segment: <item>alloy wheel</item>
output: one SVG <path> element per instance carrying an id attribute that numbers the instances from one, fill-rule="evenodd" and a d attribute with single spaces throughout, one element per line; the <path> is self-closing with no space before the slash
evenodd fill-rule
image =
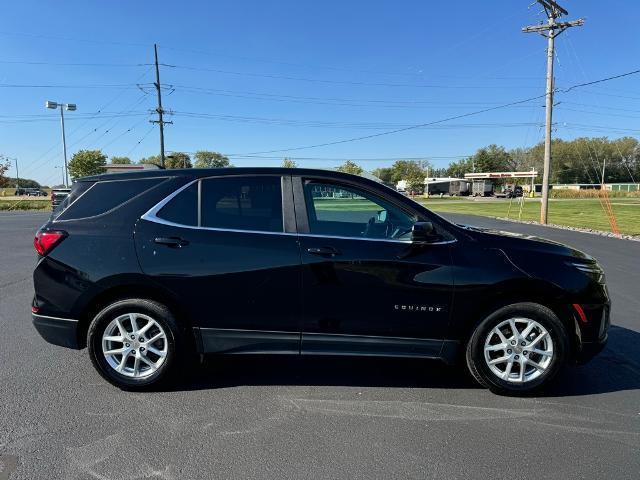
<path id="1" fill-rule="evenodd" d="M 119 374 L 134 378 L 142 378 L 150 376 L 162 366 L 166 359 L 168 350 L 167 335 L 159 323 L 149 316 L 141 313 L 127 313 L 117 317 L 108 324 L 102 336 L 102 351 L 108 365 Z"/>
<path id="2" fill-rule="evenodd" d="M 548 331 L 538 322 L 532 319 L 516 317 L 502 321 L 490 331 L 486 338 L 484 348 L 484 359 L 491 372 L 499 378 L 507 382 L 522 384 L 532 381 L 545 373 L 551 364 L 554 356 L 554 348 L 553 341 Z"/>

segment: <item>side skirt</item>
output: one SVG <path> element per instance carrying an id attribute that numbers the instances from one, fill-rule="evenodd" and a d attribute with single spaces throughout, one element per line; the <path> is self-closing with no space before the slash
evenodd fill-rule
<path id="1" fill-rule="evenodd" d="M 409 357 L 430 358 L 440 359 L 443 344 L 442 340 L 371 336 L 310 333 L 303 333 L 301 351 L 302 355 L 335 355 Z"/>
<path id="2" fill-rule="evenodd" d="M 456 363 L 460 348 L 459 342 L 448 340 L 332 334 L 306 333 L 302 334 L 294 332 L 267 331 L 232 329 L 197 328 L 193 329 L 197 340 L 199 353 L 234 354 L 335 355 L 344 356 L 373 356 L 441 359 L 448 364 Z"/>

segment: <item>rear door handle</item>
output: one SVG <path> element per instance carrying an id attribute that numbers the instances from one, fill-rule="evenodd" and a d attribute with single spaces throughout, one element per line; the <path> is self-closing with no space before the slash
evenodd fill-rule
<path id="1" fill-rule="evenodd" d="M 189 243 L 188 241 L 178 237 L 157 237 L 153 240 L 156 244 L 165 245 L 172 248 L 180 248 L 188 245 Z"/>
<path id="2" fill-rule="evenodd" d="M 314 247 L 309 249 L 308 247 L 307 252 L 311 254 L 320 256 L 331 257 L 338 255 L 341 255 L 341 252 L 333 247 Z"/>

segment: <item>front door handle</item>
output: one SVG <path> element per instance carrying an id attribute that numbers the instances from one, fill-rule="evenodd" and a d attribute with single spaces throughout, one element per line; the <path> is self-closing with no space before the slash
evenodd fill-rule
<path id="1" fill-rule="evenodd" d="M 154 243 L 167 246 L 173 248 L 180 248 L 188 245 L 190 243 L 186 240 L 178 237 L 157 237 L 154 239 Z"/>
<path id="2" fill-rule="evenodd" d="M 333 247 L 313 247 L 307 249 L 307 252 L 313 255 L 328 257 L 333 257 L 337 255 L 341 255 L 341 252 Z"/>

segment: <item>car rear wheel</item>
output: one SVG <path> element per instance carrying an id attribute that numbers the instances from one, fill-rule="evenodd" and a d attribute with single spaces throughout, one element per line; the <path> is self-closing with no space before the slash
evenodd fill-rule
<path id="1" fill-rule="evenodd" d="M 131 390 L 152 388 L 167 382 L 170 378 L 178 359 L 182 335 L 174 318 L 166 307 L 159 303 L 144 299 L 127 299 L 112 303 L 97 314 L 89 326 L 87 342 L 91 359 L 95 367 L 102 376 L 111 383 L 121 388 Z"/>
<path id="2" fill-rule="evenodd" d="M 467 346 L 466 357 L 468 368 L 476 380 L 496 393 L 517 395 L 530 393 L 541 388 L 549 382 L 563 365 L 568 347 L 568 340 L 564 327 L 556 315 L 549 308 L 533 303 L 518 303 L 501 308 L 487 317 L 475 330 Z"/>

